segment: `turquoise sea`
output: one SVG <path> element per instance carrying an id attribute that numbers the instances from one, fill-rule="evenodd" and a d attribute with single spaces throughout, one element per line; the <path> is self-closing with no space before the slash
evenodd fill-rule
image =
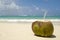
<path id="1" fill-rule="evenodd" d="M 43 16 L 0 16 L 0 19 L 43 19 Z M 49 19 L 60 19 L 60 16 L 47 16 L 44 18 Z"/>

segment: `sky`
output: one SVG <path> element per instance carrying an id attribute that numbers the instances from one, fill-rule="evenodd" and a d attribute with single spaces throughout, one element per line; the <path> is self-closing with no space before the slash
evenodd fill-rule
<path id="1" fill-rule="evenodd" d="M 60 16 L 60 0 L 0 0 L 0 16 L 43 16 L 44 14 L 45 12 L 47 16 Z"/>

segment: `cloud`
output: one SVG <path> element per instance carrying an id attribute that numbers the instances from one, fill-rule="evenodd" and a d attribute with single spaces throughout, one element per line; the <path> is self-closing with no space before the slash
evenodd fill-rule
<path id="1" fill-rule="evenodd" d="M 10 1 L 8 0 L 0 0 L 0 8 L 4 8 L 2 7 L 7 8 L 14 8 L 19 9 L 19 6 L 15 4 L 15 2 L 11 0 Z"/>
<path id="2" fill-rule="evenodd" d="M 15 0 L 0 0 L 2 4 L 9 4 L 13 1 Z"/>
<path id="3" fill-rule="evenodd" d="M 39 10 L 39 7 L 35 6 L 37 5 L 31 5 L 37 10 Z"/>
<path id="4" fill-rule="evenodd" d="M 47 9 L 41 8 L 35 5 L 31 5 L 35 8 L 35 10 L 42 12 L 47 12 Z"/>
<path id="5" fill-rule="evenodd" d="M 15 1 L 17 0 L 0 0 L 0 16 L 32 16 L 43 15 L 43 14 L 46 10 L 35 5 L 31 6 L 32 7 L 28 6 L 25 6 L 17 5 Z"/>
<path id="6" fill-rule="evenodd" d="M 12 8 L 19 9 L 19 6 L 17 5 L 13 2 L 9 5 L 6 6 L 9 8 L 11 8 L 14 9 Z"/>
<path id="7" fill-rule="evenodd" d="M 25 8 L 24 7 L 16 5 L 16 3 L 15 2 L 11 0 L 12 1 L 7 0 L 9 1 L 5 0 L 0 0 L 0 16 L 5 15 L 16 15 L 20 14 L 20 16 L 23 12 L 21 11 Z"/>

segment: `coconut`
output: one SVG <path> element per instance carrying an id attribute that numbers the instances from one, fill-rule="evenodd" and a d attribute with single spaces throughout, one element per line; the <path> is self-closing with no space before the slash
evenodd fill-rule
<path id="1" fill-rule="evenodd" d="M 48 37 L 48 36 L 52 36 L 54 30 L 52 22 L 48 21 L 43 21 L 45 22 L 41 21 L 36 21 L 32 23 L 32 30 L 34 33 L 36 35 Z"/>

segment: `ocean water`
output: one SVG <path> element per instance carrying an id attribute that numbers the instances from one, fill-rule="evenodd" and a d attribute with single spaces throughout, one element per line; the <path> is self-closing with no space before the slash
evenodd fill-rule
<path id="1" fill-rule="evenodd" d="M 39 20 L 37 21 L 42 21 L 46 20 L 54 22 L 55 21 L 56 23 L 56 21 L 60 22 L 60 16 L 46 16 L 46 17 L 47 18 L 43 19 L 45 17 L 42 16 L 0 16 L 0 22 L 33 22 Z"/>
<path id="2" fill-rule="evenodd" d="M 0 19 L 43 19 L 43 16 L 0 16 Z M 60 16 L 47 16 L 44 18 L 49 19 L 60 19 Z"/>

